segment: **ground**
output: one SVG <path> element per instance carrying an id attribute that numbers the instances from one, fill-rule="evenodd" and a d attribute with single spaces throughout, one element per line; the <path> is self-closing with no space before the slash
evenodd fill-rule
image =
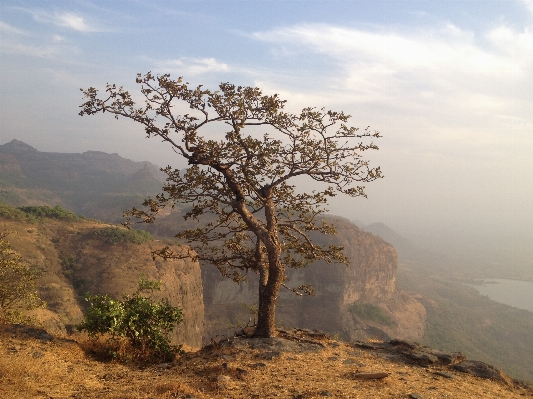
<path id="1" fill-rule="evenodd" d="M 7 399 L 34 398 L 44 399 L 75 398 L 139 399 L 274 398 L 306 399 L 327 397 L 338 398 L 516 398 L 533 397 L 533 391 L 492 380 L 478 378 L 455 370 L 450 366 L 437 366 L 423 367 L 371 349 L 339 342 L 326 337 L 292 336 L 289 341 L 279 338 L 263 341 L 246 338 L 238 338 L 228 343 L 223 339 L 200 350 L 182 353 L 173 363 L 145 365 L 98 361 L 87 352 L 87 342 L 83 336 L 53 337 L 41 330 L 18 326 L 0 326 L 0 397 Z M 363 373 L 385 373 L 386 377 L 379 379 L 363 379 Z"/>

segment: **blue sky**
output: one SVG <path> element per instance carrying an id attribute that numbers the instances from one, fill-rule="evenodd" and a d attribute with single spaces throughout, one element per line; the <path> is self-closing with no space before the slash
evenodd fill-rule
<path id="1" fill-rule="evenodd" d="M 162 165 L 183 166 L 173 152 L 155 140 L 146 140 L 140 127 L 102 115 L 82 118 L 77 115 L 82 100 L 79 88 L 104 87 L 107 82 L 118 83 L 134 93 L 136 72 L 170 73 L 213 89 L 223 80 L 242 85 L 257 85 L 267 93 L 278 93 L 287 100 L 291 111 L 311 106 L 343 110 L 353 116 L 352 124 L 381 131 L 380 151 L 367 154 L 374 165 L 381 165 L 386 178 L 367 187 L 369 199 L 338 199 L 332 205 L 332 212 L 368 223 L 380 220 L 403 232 L 423 234 L 438 231 L 453 236 L 485 235 L 492 231 L 509 236 L 520 235 L 533 239 L 533 15 L 533 0 L 501 1 L 95 1 L 1 1 L 0 10 L 0 145 L 16 137 L 42 151 L 71 152 L 98 150 Z"/>

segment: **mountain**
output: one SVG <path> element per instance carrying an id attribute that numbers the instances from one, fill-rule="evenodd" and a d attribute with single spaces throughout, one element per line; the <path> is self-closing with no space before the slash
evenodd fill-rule
<path id="1" fill-rule="evenodd" d="M 123 158 L 118 155 L 95 151 L 88 151 L 81 154 L 41 152 L 17 139 L 0 146 L 0 202 L 14 206 L 37 205 L 60 205 L 76 213 L 97 219 L 116 222 L 120 220 L 123 210 L 140 204 L 146 196 L 159 193 L 166 175 L 156 166 L 148 162 L 136 162 Z"/>

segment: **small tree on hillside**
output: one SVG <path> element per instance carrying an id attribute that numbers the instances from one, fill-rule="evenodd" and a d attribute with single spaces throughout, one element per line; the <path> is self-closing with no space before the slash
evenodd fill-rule
<path id="1" fill-rule="evenodd" d="M 325 212 L 326 201 L 338 192 L 354 197 L 365 196 L 364 187 L 357 185 L 382 177 L 379 167 L 372 169 L 360 153 L 377 147 L 370 139 L 379 137 L 379 132 L 362 131 L 347 124 L 349 117 L 343 113 L 305 107 L 299 115 L 283 111 L 285 102 L 276 95 L 263 95 L 259 88 L 242 87 L 222 82 L 219 91 L 212 92 L 200 86 L 192 88 L 180 78 L 172 81 L 169 75 L 155 76 L 149 73 L 136 78 L 146 103 L 138 107 L 127 90 L 108 84 L 104 98 L 99 98 L 96 88 L 82 89 L 87 100 L 81 107 L 80 116 L 105 112 L 131 119 L 143 125 L 148 137 L 155 136 L 170 144 L 176 153 L 187 160 L 190 166 L 184 173 L 169 166 L 163 170 L 169 176 L 161 194 L 145 201 L 146 210 L 135 208 L 125 213 L 129 217 L 151 223 L 164 206 L 184 203 L 192 206 L 184 217 L 198 220 L 205 214 L 216 214 L 215 222 L 212 218 L 197 228 L 179 232 L 177 236 L 186 240 L 194 250 L 188 256 L 213 264 L 225 275 L 239 282 L 250 269 L 259 274 L 258 322 L 255 335 L 265 337 L 275 336 L 275 306 L 280 288 L 286 281 L 286 267 L 301 268 L 318 259 L 330 262 L 347 262 L 339 246 L 320 246 L 313 243 L 309 233 L 334 234 L 336 230 L 318 217 Z M 305 177 L 324 184 L 323 189 L 299 193 L 294 184 L 297 177 Z M 210 125 L 220 126 L 221 132 L 212 138 L 200 134 Z M 158 254 L 168 258 L 178 256 L 165 247 Z M 310 293 L 310 287 L 292 288 L 295 293 Z M 177 107 L 185 105 L 192 113 L 179 114 Z"/>
<path id="2" fill-rule="evenodd" d="M 7 233 L 0 233 L 0 324 L 7 323 L 18 323 L 31 321 L 24 317 L 22 311 L 29 310 L 44 306 L 45 304 L 38 296 L 36 285 L 37 280 L 40 276 L 39 272 L 23 262 L 21 256 L 11 249 L 10 243 L 6 239 Z"/>

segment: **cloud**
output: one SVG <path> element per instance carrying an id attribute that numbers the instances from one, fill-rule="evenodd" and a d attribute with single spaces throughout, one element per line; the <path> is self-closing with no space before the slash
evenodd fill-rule
<path id="1" fill-rule="evenodd" d="M 323 71 L 323 88 L 327 87 L 343 103 L 351 96 L 356 103 L 370 103 L 385 106 L 438 113 L 443 109 L 457 111 L 457 115 L 492 113 L 497 110 L 504 114 L 512 114 L 510 108 L 516 107 L 516 101 L 521 101 L 527 90 L 533 90 L 531 72 L 533 64 L 533 35 L 525 28 L 522 33 L 503 26 L 487 33 L 488 46 L 483 47 L 477 43 L 486 38 L 447 23 L 435 28 L 413 31 L 404 31 L 380 29 L 374 31 L 320 24 L 299 25 L 254 33 L 253 38 L 285 49 L 286 56 L 314 55 L 318 61 L 326 58 L 334 61 L 334 68 Z"/>
<path id="2" fill-rule="evenodd" d="M 184 57 L 174 60 L 160 61 L 156 63 L 157 71 L 165 73 L 173 73 L 181 75 L 194 76 L 214 72 L 228 72 L 230 69 L 226 63 L 222 63 L 213 58 L 195 58 Z"/>
<path id="3" fill-rule="evenodd" d="M 0 32 L 7 34 L 24 35 L 28 35 L 28 33 L 2 21 L 0 21 Z"/>
<path id="4" fill-rule="evenodd" d="M 56 46 L 38 46 L 25 44 L 21 43 L 17 43 L 2 41 L 0 44 L 0 48 L 2 52 L 16 54 L 21 54 L 39 58 L 49 59 L 54 57 L 60 53 L 61 49 Z"/>
<path id="5" fill-rule="evenodd" d="M 521 1 L 524 5 L 529 11 L 533 16 L 533 0 L 521 0 Z"/>
<path id="6" fill-rule="evenodd" d="M 89 23 L 84 16 L 77 13 L 66 11 L 52 13 L 41 9 L 33 8 L 16 8 L 19 10 L 31 14 L 35 21 L 45 24 L 53 25 L 70 29 L 80 32 L 100 32 L 104 30 L 93 21 Z"/>
<path id="7" fill-rule="evenodd" d="M 91 27 L 85 22 L 83 17 L 80 16 L 73 13 L 65 12 L 59 14 L 55 14 L 55 24 L 64 27 L 68 27 L 77 31 L 86 32 L 96 31 L 93 27 Z"/>

